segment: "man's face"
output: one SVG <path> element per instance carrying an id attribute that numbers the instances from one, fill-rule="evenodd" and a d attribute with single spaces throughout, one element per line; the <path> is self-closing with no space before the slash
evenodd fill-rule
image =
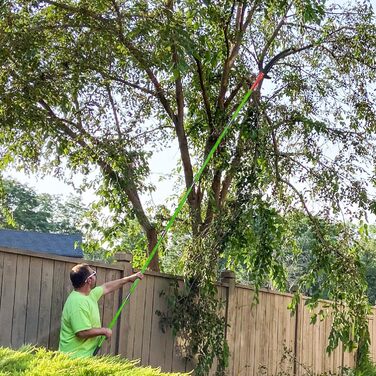
<path id="1" fill-rule="evenodd" d="M 88 283 L 91 288 L 92 288 L 96 287 L 96 283 L 97 279 L 96 275 L 96 271 L 89 267 L 90 271 L 90 273 L 88 277 L 87 277 L 85 282 Z"/>

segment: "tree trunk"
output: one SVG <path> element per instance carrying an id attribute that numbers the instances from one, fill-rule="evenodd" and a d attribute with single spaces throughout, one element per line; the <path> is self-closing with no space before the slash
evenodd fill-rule
<path id="1" fill-rule="evenodd" d="M 154 227 L 152 227 L 146 231 L 146 235 L 148 240 L 148 254 L 150 255 L 157 242 L 157 233 Z M 159 256 L 157 251 L 154 256 L 149 265 L 149 268 L 154 271 L 160 271 L 159 264 Z"/>

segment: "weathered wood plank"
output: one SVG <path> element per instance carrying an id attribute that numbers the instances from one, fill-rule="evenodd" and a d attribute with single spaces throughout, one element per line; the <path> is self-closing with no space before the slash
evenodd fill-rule
<path id="1" fill-rule="evenodd" d="M 249 321 L 247 313 L 248 313 L 247 309 L 248 305 L 248 291 L 245 289 L 242 290 L 241 317 L 241 325 L 240 346 L 239 369 L 240 374 L 246 374 L 247 368 L 246 369 L 247 358 L 247 354 L 249 338 L 247 332 L 248 332 L 249 324 L 248 326 Z"/>
<path id="2" fill-rule="evenodd" d="M 0 299 L 2 295 L 3 278 L 4 270 L 4 257 L 5 253 L 1 252 L 1 249 L 0 251 Z M 1 299 L 0 301 L 0 308 L 1 306 Z"/>
<path id="3" fill-rule="evenodd" d="M 234 375 L 238 375 L 239 373 L 239 363 L 240 349 L 241 327 L 241 307 L 242 303 L 241 298 L 241 289 L 235 289 L 236 300 L 235 312 L 236 310 L 235 325 L 235 340 L 234 344 L 233 361 L 233 371 L 232 371 Z"/>
<path id="4" fill-rule="evenodd" d="M 166 336 L 160 328 L 160 317 L 154 313 L 157 311 L 166 312 L 166 306 L 165 297 L 161 295 L 162 291 L 166 291 L 168 287 L 168 281 L 166 281 L 161 278 L 155 278 L 154 290 L 153 311 L 151 340 L 150 349 L 151 347 L 150 357 L 150 365 L 155 366 L 160 366 L 164 364 L 165 351 L 166 347 Z"/>
<path id="5" fill-rule="evenodd" d="M 0 342 L 2 346 L 11 346 L 12 336 L 12 323 L 14 307 L 15 290 L 17 259 L 17 255 L 5 254 L 3 262 L 4 269 L 3 274 L 2 284 L 3 286 L 1 295 L 0 316 Z"/>
<path id="6" fill-rule="evenodd" d="M 51 311 L 51 320 L 50 325 L 49 344 L 50 348 L 55 350 L 58 349 L 61 321 L 61 317 L 64 301 L 65 303 L 64 294 L 65 285 L 66 283 L 65 266 L 64 262 L 58 261 L 54 261 L 52 294 Z"/>
<path id="7" fill-rule="evenodd" d="M 145 276 L 143 282 L 146 286 L 145 299 L 145 305 L 144 312 L 145 310 L 144 321 L 144 328 L 142 338 L 142 342 L 141 363 L 143 365 L 148 365 L 150 356 L 151 329 L 152 323 L 153 304 L 154 298 L 154 284 L 155 276 Z"/>
<path id="8" fill-rule="evenodd" d="M 119 329 L 119 321 L 118 321 L 114 324 L 113 330 L 113 334 L 111 339 L 110 354 L 115 355 L 118 353 L 118 344 L 120 333 L 118 329 Z M 119 295 L 120 297 L 120 291 L 119 289 L 113 292 L 112 301 L 112 313 L 110 321 L 111 320 L 112 320 L 116 314 L 120 306 Z M 111 273 L 111 280 L 115 280 L 121 278 L 121 271 L 116 270 L 112 270 Z M 121 318 L 119 316 L 118 320 Z M 121 314 L 123 313 L 122 311 Z"/>
<path id="9" fill-rule="evenodd" d="M 42 267 L 43 259 L 31 257 L 30 262 L 30 267 L 29 284 L 27 300 L 26 323 L 25 338 L 25 342 L 29 344 L 37 344 L 38 338 L 39 309 L 40 303 L 41 279 L 42 271 Z"/>
<path id="10" fill-rule="evenodd" d="M 125 357 L 129 357 L 127 353 L 127 347 L 129 343 L 129 333 L 130 311 L 130 303 L 128 302 L 124 307 L 119 319 L 119 325 L 120 325 L 119 329 L 118 350 L 121 355 Z M 130 263 L 123 263 L 123 267 L 122 276 L 129 276 L 132 272 L 132 268 Z M 130 290 L 131 284 L 127 284 L 123 286 L 122 293 L 122 302 L 126 298 Z"/>
<path id="11" fill-rule="evenodd" d="M 270 308 L 272 312 L 272 316 L 270 326 L 271 343 L 270 344 L 270 352 L 268 368 L 268 372 L 276 373 L 278 364 L 280 360 L 278 356 L 278 347 L 279 343 L 278 330 L 278 322 L 280 326 L 286 325 L 281 314 L 280 316 L 279 305 L 280 305 L 279 296 L 273 296 L 271 300 L 272 304 Z"/>
<path id="12" fill-rule="evenodd" d="M 38 327 L 38 335 L 37 339 L 39 344 L 48 347 L 49 343 L 50 318 L 51 310 L 52 289 L 53 283 L 53 275 L 54 261 L 46 259 L 42 263 L 41 288 L 40 301 Z"/>
<path id="13" fill-rule="evenodd" d="M 114 298 L 114 293 L 110 293 L 100 299 L 100 303 L 102 310 L 102 325 L 107 328 L 113 317 L 112 312 L 113 314 Z M 101 284 L 112 281 L 114 279 L 111 270 L 105 269 L 100 269 L 100 273 L 104 276 L 105 279 Z M 111 354 L 111 340 L 106 339 L 102 345 L 101 352 L 104 354 Z M 116 336 L 117 333 L 113 333 L 113 336 Z M 115 332 L 116 326 L 113 331 Z"/>
<path id="14" fill-rule="evenodd" d="M 165 331 L 163 335 L 165 336 L 166 340 L 165 350 L 165 354 L 163 368 L 164 371 L 168 372 L 172 370 L 173 357 L 174 347 L 174 338 L 172 334 L 172 329 L 169 327 L 165 327 Z M 165 291 L 166 295 L 162 298 L 164 302 L 164 308 L 165 312 L 167 311 L 168 307 L 167 300 L 166 302 L 166 297 L 172 294 L 172 289 L 169 281 L 166 285 Z"/>
<path id="15" fill-rule="evenodd" d="M 259 355 L 259 361 L 257 371 L 260 372 L 263 370 L 266 365 L 268 357 L 268 350 L 269 342 L 267 332 L 268 334 L 270 312 L 268 308 L 269 294 L 263 292 L 260 298 L 260 304 L 262 304 L 262 313 L 263 311 L 262 319 L 262 323 L 260 326 L 261 330 L 260 335 L 258 338 L 260 345 L 261 351 Z"/>
<path id="16" fill-rule="evenodd" d="M 128 305 L 128 320 L 127 327 L 128 335 L 126 347 L 126 357 L 130 359 L 134 359 L 133 357 L 134 341 L 136 334 L 135 330 L 137 318 L 136 314 L 137 308 L 136 303 L 137 305 L 137 299 L 136 292 L 131 295 Z"/>
<path id="17" fill-rule="evenodd" d="M 234 362 L 234 356 L 236 349 L 235 350 L 236 328 L 236 313 L 237 315 L 236 306 L 236 300 L 235 281 L 230 280 L 227 291 L 227 321 L 228 325 L 227 332 L 227 339 L 229 347 L 229 364 L 228 368 L 230 371 L 230 373 L 233 372 Z"/>
<path id="18" fill-rule="evenodd" d="M 247 353 L 248 355 L 246 367 L 247 372 L 245 373 L 248 375 L 253 375 L 255 368 L 255 349 L 258 344 L 256 336 L 257 316 L 257 307 L 253 303 L 254 295 L 254 291 L 250 290 L 249 292 L 248 299 L 247 303 L 249 308 L 248 309 L 249 314 L 248 314 L 250 325 L 247 333 L 249 338 L 249 341 Z"/>
<path id="19" fill-rule="evenodd" d="M 135 334 L 134 332 L 133 350 L 133 354 L 132 359 L 141 359 L 142 355 L 143 325 L 144 327 L 145 313 L 145 303 L 146 285 L 145 281 L 140 281 L 136 290 L 135 291 L 135 298 L 134 302 L 136 311 L 136 321 L 134 326 Z"/>
<path id="20" fill-rule="evenodd" d="M 27 305 L 28 284 L 29 278 L 29 271 L 30 257 L 19 255 L 17 258 L 17 270 L 15 288 L 14 310 L 13 312 L 12 335 L 12 347 L 17 348 L 21 347 L 25 342 L 26 311 Z"/>

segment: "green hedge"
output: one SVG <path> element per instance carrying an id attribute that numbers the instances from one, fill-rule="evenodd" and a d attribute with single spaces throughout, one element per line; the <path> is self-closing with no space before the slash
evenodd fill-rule
<path id="1" fill-rule="evenodd" d="M 188 375 L 185 373 L 163 373 L 158 369 L 154 369 L 150 367 L 139 367 L 137 361 L 131 361 L 117 357 L 109 356 L 97 357 L 82 359 L 72 359 L 62 353 L 50 351 L 40 347 L 26 346 L 17 350 L 13 350 L 8 348 L 0 347 L 0 376 L 16 375 L 39 376 L 59 375 L 80 376 L 105 376 L 109 375 L 126 376 L 144 376 L 167 375 L 173 376 L 184 375 Z"/>

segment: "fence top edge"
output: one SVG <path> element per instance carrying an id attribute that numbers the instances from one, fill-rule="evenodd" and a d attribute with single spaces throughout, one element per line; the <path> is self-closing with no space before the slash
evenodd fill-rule
<path id="1" fill-rule="evenodd" d="M 293 294 L 285 292 L 281 292 L 274 290 L 265 288 L 261 288 L 260 287 L 259 292 L 283 296 L 291 298 L 294 296 Z M 255 291 L 253 290 L 255 290 L 253 286 L 249 286 L 240 284 L 235 284 L 236 288 Z M 222 283 L 219 285 L 223 286 L 227 286 L 227 283 Z"/>
<path id="2" fill-rule="evenodd" d="M 0 248 L 0 252 L 37 258 L 47 259 L 55 261 L 60 261 L 72 263 L 76 264 L 83 263 L 87 263 L 94 266 L 110 269 L 122 270 L 125 268 L 121 265 L 114 264 L 110 264 L 100 261 L 88 260 L 84 258 L 79 258 L 64 256 L 56 255 L 45 253 L 26 250 L 22 250 L 14 248 L 10 248 L 1 246 Z"/>

